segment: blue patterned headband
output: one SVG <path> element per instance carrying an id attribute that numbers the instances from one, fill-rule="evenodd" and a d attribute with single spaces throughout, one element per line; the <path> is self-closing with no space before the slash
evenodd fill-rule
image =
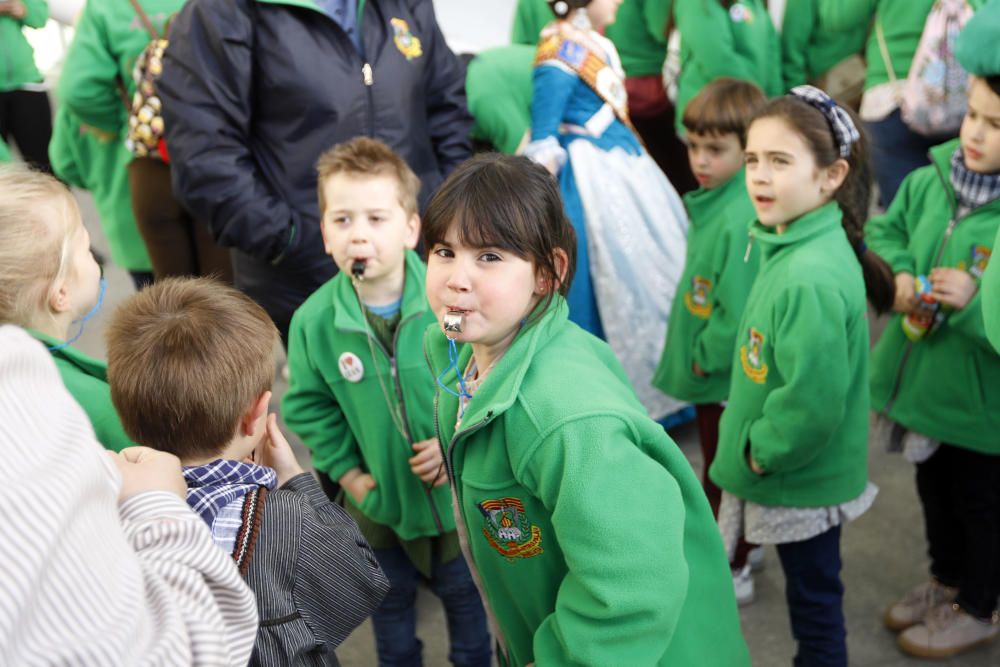
<path id="1" fill-rule="evenodd" d="M 790 94 L 819 110 L 827 120 L 833 132 L 840 156 L 844 158 L 849 157 L 852 144 L 860 139 L 860 134 L 849 113 L 840 106 L 828 95 L 818 88 L 808 85 L 801 85 L 791 89 Z"/>

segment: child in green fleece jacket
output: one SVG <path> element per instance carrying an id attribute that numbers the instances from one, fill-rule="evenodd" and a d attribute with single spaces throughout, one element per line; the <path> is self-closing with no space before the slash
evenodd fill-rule
<path id="1" fill-rule="evenodd" d="M 897 644 L 906 652 L 921 657 L 948 657 L 1000 636 L 996 605 L 1000 590 L 1000 443 L 1000 357 L 987 340 L 985 296 L 979 289 L 1000 228 L 1000 75 L 1000 62 L 995 45 L 1000 23 L 1000 4 L 995 3 L 989 28 L 978 32 L 970 21 L 969 45 L 964 32 L 959 39 L 971 71 L 996 73 L 971 79 L 967 108 L 959 138 L 930 150 L 931 165 L 910 173 L 886 214 L 871 222 L 867 243 L 888 260 L 896 274 L 895 314 L 874 350 L 871 389 L 873 407 L 889 420 L 887 431 L 906 448 L 909 460 L 917 462 L 916 483 L 924 512 L 931 576 L 887 610 L 884 623 L 900 633 Z"/>
<path id="2" fill-rule="evenodd" d="M 743 165 L 746 129 L 752 116 L 766 103 L 766 95 L 753 83 L 724 77 L 709 83 L 686 107 L 683 121 L 688 133 L 688 153 L 691 169 L 702 188 L 683 196 L 690 222 L 685 264 L 678 294 L 672 305 L 663 356 L 652 383 L 666 394 L 694 404 L 704 467 L 701 481 L 715 515 L 718 511 L 722 491 L 708 478 L 708 469 L 715 456 L 718 439 L 718 426 L 728 392 L 737 327 L 760 261 L 756 246 L 748 247 L 748 231 L 755 214 L 746 189 Z M 738 604 L 746 604 L 753 600 L 753 582 L 746 561 L 750 546 L 742 541 L 735 552 L 732 563 Z"/>
<path id="3" fill-rule="evenodd" d="M 795 665 L 848 665 L 840 575 L 840 526 L 868 509 L 877 491 L 867 476 L 868 397 L 866 391 L 869 341 L 865 291 L 879 310 L 889 309 L 892 299 L 892 278 L 887 265 L 864 247 L 862 234 L 871 185 L 863 138 L 852 115 L 818 89 L 805 85 L 769 103 L 750 124 L 746 149 L 747 188 L 758 217 L 751 229 L 752 243 L 760 245 L 763 260 L 746 305 L 738 331 L 728 403 L 721 420 L 718 452 L 709 475 L 725 491 L 719 514 L 720 527 L 731 546 L 741 534 L 754 543 L 776 545 L 785 575 L 787 603 L 798 651 Z"/>
<path id="4" fill-rule="evenodd" d="M 422 646 L 415 633 L 417 583 L 423 577 L 445 606 L 453 662 L 458 665 L 489 667 L 492 650 L 482 604 L 459 547 L 444 467 L 433 424 L 433 387 L 422 352 L 423 332 L 434 319 L 424 296 L 424 265 L 415 253 L 420 224 L 417 208 L 418 179 L 403 159 L 378 140 L 361 137 L 332 147 L 317 162 L 319 204 L 324 245 L 340 272 L 305 301 L 292 317 L 288 347 L 290 383 L 282 404 L 284 419 L 312 452 L 314 465 L 328 491 L 333 481 L 343 487 L 345 508 L 354 517 L 393 586 L 373 618 L 379 664 L 420 664 Z"/>
<path id="5" fill-rule="evenodd" d="M 464 162 L 446 181 L 428 205 L 424 240 L 429 252 L 426 295 L 438 322 L 427 329 L 425 349 L 438 390 L 435 400 L 436 433 L 444 451 L 466 556 L 476 572 L 497 633 L 501 665 L 749 665 L 749 657 L 741 633 L 723 548 L 708 502 L 687 460 L 665 432 L 647 415 L 610 348 L 569 320 L 565 294 L 572 280 L 577 243 L 560 201 L 558 184 L 543 167 L 524 158 L 489 154 Z"/>

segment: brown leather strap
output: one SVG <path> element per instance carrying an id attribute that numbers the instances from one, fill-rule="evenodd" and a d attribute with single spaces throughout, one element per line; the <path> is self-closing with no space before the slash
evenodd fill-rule
<path id="1" fill-rule="evenodd" d="M 242 525 L 237 535 L 232 556 L 242 577 L 245 576 L 252 558 L 259 534 L 262 521 L 264 502 L 268 491 L 266 487 L 260 486 L 245 496 L 242 514 Z"/>
<path id="2" fill-rule="evenodd" d="M 143 24 L 145 28 L 153 40 L 160 39 L 160 35 L 153 25 L 149 17 L 137 0 L 129 0 L 130 3 Z"/>

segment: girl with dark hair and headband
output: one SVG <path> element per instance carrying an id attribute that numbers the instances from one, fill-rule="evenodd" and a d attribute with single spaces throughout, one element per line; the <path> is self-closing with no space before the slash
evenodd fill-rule
<path id="1" fill-rule="evenodd" d="M 930 149 L 932 165 L 915 170 L 905 179 L 887 212 L 870 223 L 867 242 L 891 264 L 896 277 L 895 314 L 873 351 L 872 403 L 891 445 L 901 445 L 907 458 L 916 463 L 916 485 L 922 508 L 930 561 L 930 576 L 892 605 L 885 614 L 885 625 L 899 632 L 898 645 L 907 653 L 923 657 L 946 657 L 1000 637 L 996 604 L 1000 593 L 1000 378 L 1000 358 L 987 339 L 997 298 L 985 288 L 1000 227 L 1000 53 L 995 46 L 1000 29 L 1000 3 L 994 2 L 973 17 L 959 37 L 956 53 L 963 67 L 973 74 L 968 91 L 968 108 L 957 139 Z"/>
<path id="2" fill-rule="evenodd" d="M 747 189 L 758 217 L 751 227 L 749 243 L 758 245 L 763 259 L 738 329 L 729 399 L 721 421 L 717 455 L 710 469 L 711 479 L 724 491 L 718 518 L 728 548 L 733 549 L 740 535 L 751 543 L 776 545 L 786 580 L 786 597 L 798 653 L 793 664 L 814 667 L 846 667 L 848 663 L 842 597 L 840 546 L 841 526 L 868 510 L 878 490 L 867 480 L 869 328 L 865 293 L 879 312 L 892 305 L 892 278 L 884 262 L 863 245 L 863 227 L 872 186 L 865 141 L 852 114 L 815 87 L 801 86 L 772 101 L 756 114 L 749 127 L 745 151 Z"/>
<path id="3" fill-rule="evenodd" d="M 651 381 L 662 352 L 672 300 L 682 272 L 686 249 L 687 215 L 676 191 L 643 147 L 630 122 L 623 72 L 615 46 L 599 32 L 614 21 L 621 0 L 559 0 L 549 3 L 557 19 L 542 31 L 537 50 L 533 78 L 534 90 L 531 117 L 531 141 L 524 153 L 558 177 L 566 212 L 576 232 L 579 269 L 568 299 L 571 319 L 591 333 L 607 339 L 650 415 L 657 420 L 677 411 L 683 403 L 656 390 Z"/>

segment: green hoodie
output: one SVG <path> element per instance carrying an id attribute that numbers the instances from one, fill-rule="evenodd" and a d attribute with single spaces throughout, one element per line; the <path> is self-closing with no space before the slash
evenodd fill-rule
<path id="1" fill-rule="evenodd" d="M 392 358 L 369 330 L 350 277 L 342 271 L 314 292 L 294 314 L 290 328 L 288 350 L 290 385 L 282 401 L 283 418 L 312 452 L 314 468 L 336 481 L 351 468 L 360 467 L 371 474 L 377 484 L 356 507 L 371 520 L 390 527 L 403 540 L 443 534 L 455 528 L 449 492 L 444 486 L 428 490 L 407 463 L 414 454 L 412 443 L 434 437 L 432 406 L 434 387 L 422 355 L 423 330 L 435 319 L 427 305 L 424 290 L 424 265 L 413 251 L 408 251 L 401 313 Z M 407 435 L 399 434 L 391 412 L 398 404 Z"/>
<path id="2" fill-rule="evenodd" d="M 620 57 L 623 69 L 628 77 L 660 75 L 666 53 L 667 43 L 665 31 L 673 0 L 624 0 L 618 10 L 615 23 L 607 27 L 606 35 L 615 45 Z M 546 0 L 518 0 L 513 24 L 511 43 L 537 46 L 541 29 L 554 20 L 554 15 Z"/>
<path id="3" fill-rule="evenodd" d="M 690 100 L 707 84 L 717 78 L 727 76 L 750 81 L 756 84 L 770 97 L 783 93 L 780 42 L 763 0 L 747 0 L 735 3 L 727 10 L 719 0 L 688 0 L 677 3 L 675 10 L 676 25 L 681 37 L 681 71 L 679 76 L 675 126 L 679 135 L 687 133 L 682 122 L 684 109 Z"/>
<path id="4" fill-rule="evenodd" d="M 136 59 L 152 39 L 129 2 L 121 0 L 88 0 L 78 23 L 58 85 L 58 98 L 85 124 L 124 137 L 127 120 L 127 111 L 118 88 L 118 79 L 124 82 L 130 100 L 135 88 L 132 75 Z M 184 0 L 141 0 L 141 4 L 160 35 L 169 18 L 183 7 Z"/>
<path id="5" fill-rule="evenodd" d="M 85 125 L 65 106 L 60 106 L 56 115 L 49 151 L 49 156 L 55 174 L 65 182 L 91 192 L 99 215 L 101 227 L 108 240 L 113 262 L 129 271 L 151 271 L 151 263 L 143 240 L 138 230 L 133 213 L 127 167 L 132 158 L 119 135 L 107 133 Z"/>
<path id="6" fill-rule="evenodd" d="M 111 399 L 110 388 L 107 381 L 107 363 L 91 357 L 70 346 L 50 352 L 62 378 L 63 383 L 70 394 L 83 409 L 92 424 L 97 439 L 106 449 L 116 452 L 135 445 L 125 433 Z M 48 348 L 59 345 L 62 341 L 32 329 L 26 329 L 30 334 Z"/>
<path id="7" fill-rule="evenodd" d="M 1000 358 L 986 337 L 982 294 L 978 291 L 966 307 L 949 313 L 941 324 L 920 341 L 912 344 L 902 331 L 900 314 L 894 315 L 874 349 L 871 382 L 872 407 L 908 428 L 938 440 L 986 454 L 1000 455 L 1000 442 L 995 435 L 1000 431 Z M 886 213 L 868 223 L 867 244 L 890 264 L 894 271 L 926 276 L 935 267 L 954 267 L 969 271 L 978 280 L 989 259 L 1000 224 L 1000 198 L 956 219 L 955 193 L 950 180 L 950 159 L 960 140 L 953 140 L 930 150 L 932 164 L 909 174 Z"/>
<path id="8" fill-rule="evenodd" d="M 457 398 L 439 389 L 435 399 L 436 422 L 468 542 L 470 559 L 500 630 L 501 664 L 521 666 L 533 661 L 539 665 L 749 665 L 749 656 L 741 634 L 726 557 L 709 505 L 688 461 L 659 425 L 648 418 L 609 347 L 568 321 L 566 301 L 558 296 L 543 316 L 520 332 L 469 403 L 456 434 Z M 435 322 L 429 327 L 424 343 L 432 375 L 436 377 L 448 368 L 448 342 Z M 471 356 L 470 346 L 459 348 L 458 368 L 465 368 Z M 441 380 L 453 388 L 458 378 L 452 369 Z"/>
<path id="9" fill-rule="evenodd" d="M 786 4 L 780 35 L 782 50 L 782 73 L 786 90 L 815 81 L 835 65 L 849 56 L 863 53 L 868 36 L 869 20 L 865 17 L 859 17 L 857 25 L 840 25 L 836 31 L 824 24 L 826 5 L 840 5 L 844 0 L 795 0 Z"/>
<path id="10" fill-rule="evenodd" d="M 709 472 L 713 482 L 733 495 L 762 505 L 793 507 L 824 507 L 846 502 L 862 494 L 867 483 L 868 396 L 867 392 L 869 332 L 866 316 L 866 293 L 860 265 L 842 227 L 842 214 L 837 202 L 831 202 L 793 221 L 781 235 L 755 221 L 751 236 L 762 245 L 763 260 L 741 320 L 728 403 L 721 419 L 718 452 Z M 754 474 L 747 461 L 748 453 L 763 469 L 763 475 Z"/>
<path id="11" fill-rule="evenodd" d="M 759 264 L 756 246 L 748 246 L 748 231 L 755 214 L 746 189 L 743 169 L 721 186 L 712 190 L 701 189 L 683 196 L 690 220 L 685 266 L 677 296 L 673 302 L 663 356 L 652 383 L 666 393 L 681 400 L 701 404 L 723 402 L 728 395 L 734 344 L 741 315 Z M 692 372 L 694 362 L 708 375 L 702 378 Z"/>
<path id="12" fill-rule="evenodd" d="M 0 16 L 0 93 L 16 90 L 30 83 L 38 83 L 44 80 L 34 61 L 33 49 L 23 34 L 22 27 L 40 28 L 44 26 L 48 18 L 48 6 L 45 0 L 22 0 L 26 11 L 24 18 L 18 19 L 8 16 Z"/>

